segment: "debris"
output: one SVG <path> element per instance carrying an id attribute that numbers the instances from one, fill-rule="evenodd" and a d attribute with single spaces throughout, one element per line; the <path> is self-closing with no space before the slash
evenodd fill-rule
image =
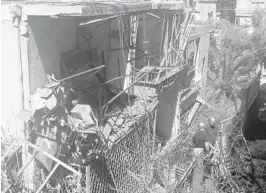
<path id="1" fill-rule="evenodd" d="M 46 100 L 45 104 L 45 108 L 46 107 L 50 110 L 51 110 L 55 108 L 57 104 L 57 100 L 54 94 L 53 94 Z"/>
<path id="2" fill-rule="evenodd" d="M 31 107 L 32 110 L 37 110 L 41 109 L 45 107 L 45 104 L 46 100 L 42 98 L 41 99 L 41 95 L 40 93 L 36 93 L 34 94 L 30 97 Z"/>
<path id="3" fill-rule="evenodd" d="M 75 123 L 79 123 L 80 125 L 84 123 L 86 125 L 82 125 L 85 127 L 96 126 L 98 125 L 98 121 L 95 116 L 90 106 L 91 105 L 87 105 L 77 104 L 71 111 L 71 115 L 74 122 Z"/>

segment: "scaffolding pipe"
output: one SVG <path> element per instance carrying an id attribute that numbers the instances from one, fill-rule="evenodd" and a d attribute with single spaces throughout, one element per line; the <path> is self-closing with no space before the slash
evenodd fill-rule
<path id="1" fill-rule="evenodd" d="M 101 68 L 105 67 L 105 65 L 101 65 L 101 66 L 91 69 L 87 70 L 83 72 L 78 73 L 70 76 L 56 81 L 57 82 L 62 82 L 70 79 L 84 74 L 91 72 L 95 70 L 101 69 Z"/>

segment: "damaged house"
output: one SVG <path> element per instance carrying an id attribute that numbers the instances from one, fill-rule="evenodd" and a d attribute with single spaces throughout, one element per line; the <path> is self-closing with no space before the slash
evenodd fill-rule
<path id="1" fill-rule="evenodd" d="M 177 136 L 182 129 L 181 125 L 182 121 L 189 125 L 199 105 L 200 91 L 205 88 L 208 65 L 208 53 L 210 33 L 208 28 L 193 24 L 194 16 L 190 9 L 184 1 L 164 2 L 156 3 L 149 1 L 138 2 L 96 3 L 82 1 L 78 3 L 35 4 L 31 3 L 22 6 L 22 15 L 14 14 L 15 22 L 17 17 L 22 17 L 21 30 L 21 63 L 23 76 L 22 81 L 24 99 L 23 104 L 25 111 L 21 115 L 28 123 L 25 130 L 27 134 L 25 140 L 31 148 L 27 149 L 31 155 L 32 159 L 25 161 L 27 166 L 35 158 L 44 171 L 42 183 L 33 183 L 32 189 L 38 192 L 49 187 L 56 188 L 58 184 L 66 184 L 66 176 L 73 171 L 78 174 L 78 188 L 91 192 L 143 192 L 151 181 L 152 173 L 149 162 L 157 150 L 158 145 L 165 145 L 173 136 Z M 18 169 L 21 174 L 27 168 L 23 166 Z M 68 182 L 62 189 L 71 187 Z M 59 166 L 68 169 L 64 173 Z"/>

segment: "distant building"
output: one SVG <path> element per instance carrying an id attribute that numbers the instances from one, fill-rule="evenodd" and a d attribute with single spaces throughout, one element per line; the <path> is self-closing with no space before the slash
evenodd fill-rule
<path id="1" fill-rule="evenodd" d="M 206 21 L 211 18 L 215 18 L 220 15 L 219 14 L 217 10 L 217 6 L 218 0 L 197 0 L 196 6 L 195 10 L 198 16 L 198 18 L 197 19 L 201 21 Z"/>
<path id="2" fill-rule="evenodd" d="M 252 20 L 251 18 L 252 12 L 253 12 L 257 9 L 261 9 L 266 8 L 266 0 L 237 0 L 237 3 L 235 11 L 236 11 L 236 24 L 239 25 L 250 25 L 252 24 Z"/>

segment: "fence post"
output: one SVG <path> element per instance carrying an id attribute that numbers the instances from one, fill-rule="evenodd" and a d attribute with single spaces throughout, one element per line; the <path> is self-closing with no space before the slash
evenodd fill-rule
<path id="1" fill-rule="evenodd" d="M 194 158 L 196 163 L 195 167 L 193 171 L 192 178 L 192 192 L 195 193 L 200 193 L 202 191 L 203 175 L 203 165 L 204 153 L 203 148 L 195 148 L 194 151 Z"/>
<path id="2" fill-rule="evenodd" d="M 86 193 L 91 193 L 90 189 L 91 191 L 91 185 L 90 172 L 91 174 L 90 169 L 90 165 L 86 167 Z"/>

